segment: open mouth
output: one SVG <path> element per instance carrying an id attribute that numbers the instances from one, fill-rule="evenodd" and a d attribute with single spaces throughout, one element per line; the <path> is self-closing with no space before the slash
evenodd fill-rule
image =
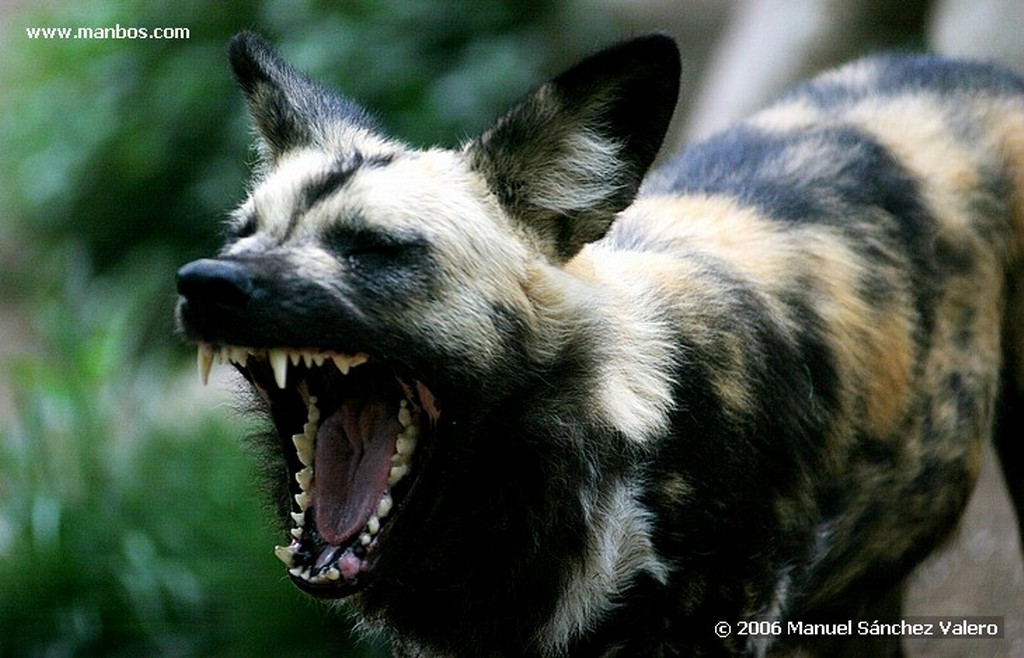
<path id="1" fill-rule="evenodd" d="M 233 364 L 268 403 L 283 449 L 287 469 L 290 504 L 289 543 L 275 547 L 274 552 L 298 586 L 314 594 L 331 597 L 346 596 L 359 588 L 366 573 L 372 570 L 388 530 L 412 484 L 418 444 L 425 431 L 437 424 L 439 413 L 434 397 L 422 383 L 401 373 L 396 367 L 369 355 L 305 349 L 222 346 L 200 343 L 198 349 L 199 375 L 205 384 L 214 361 Z"/>

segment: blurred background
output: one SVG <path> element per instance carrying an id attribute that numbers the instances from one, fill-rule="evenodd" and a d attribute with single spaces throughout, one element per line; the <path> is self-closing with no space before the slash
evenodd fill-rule
<path id="1" fill-rule="evenodd" d="M 1024 4 L 1020 0 L 874 1 L 708 0 L 351 0 L 334 4 L 309 0 L 151 2 L 103 0 L 71 2 L 0 0 L 0 656 L 384 655 L 379 645 L 350 638 L 345 617 L 301 596 L 287 581 L 270 548 L 279 541 L 254 482 L 252 462 L 241 447 L 246 421 L 233 412 L 230 381 L 216 377 L 205 390 L 198 385 L 193 351 L 175 337 L 172 318 L 176 266 L 216 250 L 222 218 L 242 199 L 253 156 L 245 108 L 232 83 L 223 51 L 229 35 L 251 28 L 271 38 L 293 64 L 372 109 L 392 133 L 416 145 L 453 145 L 481 130 L 527 89 L 603 44 L 652 29 L 676 35 L 684 51 L 683 94 L 666 152 L 745 114 L 800 77 L 864 52 L 896 48 L 995 58 L 1024 71 Z M 951 546 L 920 568 L 911 588 L 909 614 L 1006 615 L 1008 636 L 1000 642 L 908 644 L 914 655 L 1024 656 L 1024 572 L 1003 485 L 989 462 L 966 521 Z M 170 40 L 64 39 L 36 28 L 188 28 L 187 37 Z"/>

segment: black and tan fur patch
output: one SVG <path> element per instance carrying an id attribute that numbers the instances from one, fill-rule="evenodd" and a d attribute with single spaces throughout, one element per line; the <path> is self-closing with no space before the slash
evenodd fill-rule
<path id="1" fill-rule="evenodd" d="M 414 150 L 384 135 L 362 110 L 295 72 L 258 38 L 246 33 L 232 42 L 231 61 L 262 137 L 264 164 L 220 254 L 180 269 L 178 319 L 185 336 L 198 342 L 203 376 L 216 358 L 233 362 L 261 398 L 272 422 L 268 438 L 287 537 L 277 552 L 297 585 L 317 596 L 348 599 L 369 626 L 384 630 L 402 656 L 596 656 L 777 655 L 798 648 L 829 653 L 835 647 L 776 639 L 717 638 L 713 624 L 719 620 L 818 621 L 892 618 L 903 579 L 953 528 L 973 486 L 984 444 L 995 441 L 1019 513 L 1024 502 L 1024 449 L 1018 435 L 1024 398 L 1024 82 L 993 66 L 927 57 L 871 57 L 813 79 L 747 121 L 698 143 L 647 176 L 674 108 L 679 75 L 678 52 L 667 37 L 644 37 L 609 48 L 537 89 L 480 137 L 454 150 Z"/>

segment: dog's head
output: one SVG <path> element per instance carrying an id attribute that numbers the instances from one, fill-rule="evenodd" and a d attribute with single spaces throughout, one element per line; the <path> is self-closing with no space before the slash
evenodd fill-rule
<path id="1" fill-rule="evenodd" d="M 233 363 L 267 406 L 277 434 L 281 490 L 288 537 L 276 552 L 299 587 L 323 597 L 342 597 L 398 573 L 411 586 L 413 567 L 424 555 L 423 573 L 467 567 L 444 564 L 444 556 L 457 554 L 462 532 L 489 532 L 482 501 L 502 498 L 484 491 L 457 499 L 453 482 L 489 484 L 488 470 L 517 468 L 515 463 L 476 464 L 491 436 L 508 435 L 514 397 L 536 382 L 538 368 L 555 368 L 570 319 L 559 316 L 565 265 L 584 245 L 605 235 L 616 214 L 630 204 L 661 143 L 675 104 L 679 74 L 677 49 L 668 37 L 640 37 L 600 53 L 534 91 L 478 138 L 455 150 L 414 150 L 384 135 L 365 112 L 289 67 L 257 36 L 242 33 L 230 43 L 230 61 L 259 133 L 262 162 L 248 198 L 232 215 L 221 254 L 185 265 L 178 271 L 178 320 L 185 337 L 198 343 L 200 374 L 205 379 L 213 361 Z"/>

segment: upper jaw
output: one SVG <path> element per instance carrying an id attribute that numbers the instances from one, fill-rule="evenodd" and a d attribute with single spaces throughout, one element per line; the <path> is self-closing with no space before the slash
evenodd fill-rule
<path id="1" fill-rule="evenodd" d="M 315 349 L 218 346 L 200 342 L 197 349 L 199 376 L 205 383 L 214 362 L 234 364 L 259 393 L 271 411 L 283 453 L 290 500 L 287 543 L 275 547 L 274 552 L 300 587 L 320 596 L 344 596 L 361 588 L 375 564 L 389 529 L 414 482 L 422 451 L 418 449 L 422 438 L 433 431 L 441 414 L 436 401 L 426 385 L 391 364 L 363 352 L 351 353 Z"/>

